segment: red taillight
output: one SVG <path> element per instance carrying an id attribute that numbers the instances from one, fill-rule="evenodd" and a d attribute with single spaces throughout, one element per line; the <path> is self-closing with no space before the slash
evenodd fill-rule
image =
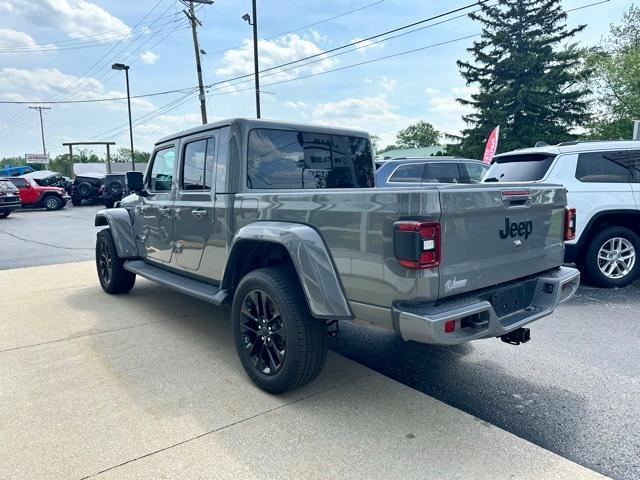
<path id="1" fill-rule="evenodd" d="M 576 235 L 576 208 L 567 208 L 565 211 L 565 220 L 564 239 L 565 241 L 570 240 L 574 240 Z"/>
<path id="2" fill-rule="evenodd" d="M 401 221 L 394 223 L 394 252 L 400 264 L 408 268 L 419 269 L 431 268 L 439 265 L 440 257 L 440 225 L 436 222 Z"/>
<path id="3" fill-rule="evenodd" d="M 445 333 L 451 333 L 455 331 L 456 321 L 457 320 L 451 319 L 444 322 L 444 329 Z"/>

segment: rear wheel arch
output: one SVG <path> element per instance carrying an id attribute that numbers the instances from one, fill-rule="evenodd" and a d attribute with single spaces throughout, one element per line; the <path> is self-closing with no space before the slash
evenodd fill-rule
<path id="1" fill-rule="evenodd" d="M 595 236 L 604 228 L 611 226 L 615 226 L 626 227 L 640 235 L 640 210 L 622 209 L 618 210 L 611 210 L 599 212 L 592 216 L 583 231 L 578 242 L 578 247 L 582 253 L 587 248 Z M 579 213 L 577 221 L 580 221 Z"/>
<path id="2" fill-rule="evenodd" d="M 345 293 L 330 255 L 319 234 L 310 226 L 285 222 L 256 222 L 240 229 L 233 242 L 224 273 L 221 288 L 233 292 L 245 275 L 256 269 L 283 265 L 291 267 L 291 271 L 296 273 L 297 279 L 303 290 L 308 307 L 314 317 L 329 320 L 349 319 L 353 318 Z"/>

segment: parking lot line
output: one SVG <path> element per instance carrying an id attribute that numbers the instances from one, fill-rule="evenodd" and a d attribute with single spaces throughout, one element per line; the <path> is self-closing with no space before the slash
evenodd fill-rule
<path id="1" fill-rule="evenodd" d="M 20 298 L 1 293 L 10 305 L 0 318 L 0 399 L 0 478 L 392 478 L 603 478 L 593 472 L 331 352 L 324 371 L 315 383 L 278 397 L 261 392 L 245 377 L 232 345 L 227 309 L 218 309 L 142 280 L 128 295 L 108 296 L 99 289 L 92 262 L 0 271 L 0 286 L 19 285 Z"/>

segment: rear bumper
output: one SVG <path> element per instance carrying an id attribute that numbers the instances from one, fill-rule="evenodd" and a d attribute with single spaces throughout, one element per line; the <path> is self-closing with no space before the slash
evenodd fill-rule
<path id="1" fill-rule="evenodd" d="M 511 283 L 506 287 L 498 287 L 492 290 L 444 301 L 435 306 L 431 305 L 398 305 L 393 308 L 393 324 L 396 331 L 403 339 L 432 344 L 455 345 L 478 339 L 501 336 L 552 313 L 557 305 L 568 300 L 575 294 L 580 282 L 580 274 L 578 270 L 568 267 L 559 267 L 529 279 Z M 503 288 L 510 288 L 526 282 L 533 283 L 532 299 L 527 307 L 509 314 L 499 317 L 491 302 L 486 298 Z M 455 331 L 445 334 L 445 322 L 455 320 Z M 478 319 L 481 326 L 470 326 L 469 319 Z"/>

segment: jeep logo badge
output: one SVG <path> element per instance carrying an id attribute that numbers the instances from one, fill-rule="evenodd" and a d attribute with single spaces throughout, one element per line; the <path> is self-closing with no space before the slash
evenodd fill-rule
<path id="1" fill-rule="evenodd" d="M 505 239 L 508 237 L 524 236 L 526 240 L 533 230 L 533 224 L 532 220 L 525 220 L 518 222 L 510 222 L 509 217 L 505 217 L 505 222 L 504 229 L 499 229 L 499 235 L 501 239 Z"/>

